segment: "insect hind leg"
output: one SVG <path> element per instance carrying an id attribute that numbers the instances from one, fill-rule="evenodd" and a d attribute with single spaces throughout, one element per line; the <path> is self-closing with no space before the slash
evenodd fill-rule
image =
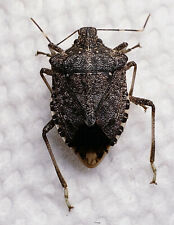
<path id="1" fill-rule="evenodd" d="M 56 161 L 55 157 L 53 153 L 47 137 L 46 135 L 55 125 L 53 121 L 54 120 L 50 120 L 47 125 L 43 128 L 42 136 L 44 140 L 47 147 L 47 149 L 51 158 L 52 162 L 54 166 L 58 177 L 61 184 L 64 189 L 64 196 L 66 204 L 70 212 L 70 210 L 74 207 L 69 203 L 68 194 L 68 187 L 66 182 L 64 178 L 61 173 Z"/>
<path id="2" fill-rule="evenodd" d="M 150 162 L 153 173 L 153 178 L 151 182 L 149 183 L 157 184 L 156 181 L 156 168 L 154 164 L 155 158 L 155 106 L 152 101 L 147 99 L 135 97 L 133 96 L 129 96 L 130 101 L 137 105 L 139 105 L 143 107 L 150 106 L 152 109 L 152 119 L 151 124 L 152 128 L 151 126 L 152 131 L 151 140 L 151 147 L 150 158 Z"/>

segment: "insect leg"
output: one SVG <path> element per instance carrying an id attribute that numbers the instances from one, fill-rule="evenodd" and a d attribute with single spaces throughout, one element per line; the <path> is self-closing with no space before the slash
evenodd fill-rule
<path id="1" fill-rule="evenodd" d="M 136 48 L 141 48 L 141 46 L 139 42 L 138 44 L 132 47 L 127 49 L 123 49 L 122 53 L 124 53 L 124 54 L 131 51 L 132 50 Z"/>
<path id="2" fill-rule="evenodd" d="M 47 57 L 51 57 L 51 54 L 42 52 L 41 51 L 37 51 L 35 55 L 36 56 L 41 54 L 42 55 L 46 55 Z"/>
<path id="3" fill-rule="evenodd" d="M 47 125 L 43 128 L 42 136 L 44 140 L 48 150 L 50 156 L 53 164 L 55 168 L 56 172 L 61 184 L 64 189 L 64 196 L 66 204 L 69 209 L 69 211 L 74 207 L 69 203 L 68 196 L 68 189 L 67 184 L 63 176 L 62 175 L 58 166 L 55 158 L 50 145 L 48 139 L 46 135 L 55 125 L 53 121 L 54 120 L 50 120 Z"/>
<path id="4" fill-rule="evenodd" d="M 120 44 L 113 49 L 114 50 L 118 51 L 122 51 L 122 50 L 127 48 L 128 44 L 127 42 L 124 42 Z"/>
<path id="5" fill-rule="evenodd" d="M 43 80 L 50 91 L 52 94 L 52 90 L 47 80 L 43 74 L 45 73 L 46 74 L 50 76 L 53 76 L 53 71 L 49 69 L 45 68 L 43 68 L 40 70 L 40 74 Z"/>
<path id="6" fill-rule="evenodd" d="M 129 96 L 132 96 L 134 87 L 135 80 L 137 68 L 137 64 L 133 61 L 129 62 L 128 62 L 126 66 L 126 70 L 128 70 L 132 67 L 134 67 L 133 71 L 133 75 L 131 83 L 131 87 L 129 91 Z"/>
<path id="7" fill-rule="evenodd" d="M 126 42 L 124 42 L 122 43 L 113 49 L 113 50 L 118 51 L 121 53 L 125 54 L 125 53 L 129 52 L 134 49 L 139 47 L 140 48 L 141 47 L 139 43 L 131 48 L 128 48 L 127 50 L 128 43 Z"/>
<path id="8" fill-rule="evenodd" d="M 130 96 L 129 97 L 130 101 L 137 105 L 139 105 L 143 107 L 150 106 L 152 109 L 152 123 L 151 121 L 152 127 L 152 134 L 151 147 L 150 160 L 151 166 L 153 173 L 153 178 L 151 182 L 149 183 L 153 184 L 151 183 L 157 184 L 156 181 L 156 169 L 154 164 L 155 158 L 155 106 L 151 100 L 146 100 L 148 99 L 141 98 Z"/>
<path id="9" fill-rule="evenodd" d="M 48 47 L 51 53 L 51 55 L 55 55 L 56 53 L 57 52 L 61 54 L 62 56 L 67 54 L 65 52 L 65 51 L 56 45 L 52 43 L 50 43 L 49 42 Z"/>

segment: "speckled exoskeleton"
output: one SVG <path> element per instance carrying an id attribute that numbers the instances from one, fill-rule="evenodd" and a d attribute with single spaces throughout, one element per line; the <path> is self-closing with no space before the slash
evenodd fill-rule
<path id="1" fill-rule="evenodd" d="M 139 44 L 127 49 L 128 44 L 124 42 L 116 47 L 112 49 L 105 46 L 102 41 L 97 35 L 97 31 L 103 30 L 120 31 L 143 31 L 146 25 L 150 15 L 146 19 L 145 24 L 141 30 L 125 29 L 97 29 L 93 27 L 84 27 L 74 32 L 58 44 L 53 44 L 36 22 L 32 20 L 42 32 L 49 42 L 48 47 L 50 50 L 51 54 L 37 51 L 37 55 L 42 54 L 50 57 L 51 69 L 42 68 L 40 74 L 48 88 L 51 94 L 51 101 L 50 105 L 52 118 L 43 129 L 43 138 L 46 144 L 59 179 L 64 189 L 65 201 L 70 211 L 72 207 L 68 199 L 68 193 L 67 184 L 60 171 L 57 164 L 46 135 L 53 127 L 57 128 L 58 132 L 68 146 L 72 148 L 86 166 L 90 168 L 96 167 L 108 152 L 109 147 L 117 143 L 118 139 L 122 133 L 126 122 L 128 118 L 128 113 L 130 101 L 137 105 L 142 106 L 146 111 L 146 106 L 152 107 L 152 139 L 150 161 L 153 172 L 153 178 L 151 183 L 156 183 L 156 169 L 154 165 L 155 151 L 155 107 L 152 101 L 142 98 L 134 97 L 133 92 L 137 66 L 135 62 L 128 62 L 128 57 L 125 55 L 131 50 L 140 46 Z M 78 36 L 71 48 L 65 51 L 57 46 L 78 31 Z M 133 66 L 133 74 L 131 86 L 129 93 L 127 92 L 126 71 Z M 44 75 L 45 74 L 52 77 L 52 88 L 49 84 Z"/>

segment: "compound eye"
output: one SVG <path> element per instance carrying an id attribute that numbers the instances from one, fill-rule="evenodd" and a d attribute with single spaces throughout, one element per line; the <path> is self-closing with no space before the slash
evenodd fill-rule
<path id="1" fill-rule="evenodd" d="M 79 44 L 79 40 L 77 39 L 75 39 L 74 42 L 75 45 Z"/>
<path id="2" fill-rule="evenodd" d="M 101 43 L 102 44 L 103 43 L 102 40 L 98 38 L 97 41 L 97 43 Z"/>

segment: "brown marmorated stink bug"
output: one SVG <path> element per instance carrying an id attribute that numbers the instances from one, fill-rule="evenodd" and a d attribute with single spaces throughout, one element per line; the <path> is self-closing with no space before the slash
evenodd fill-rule
<path id="1" fill-rule="evenodd" d="M 37 55 L 41 54 L 50 57 L 51 69 L 43 68 L 40 70 L 40 74 L 51 94 L 51 100 L 50 105 L 52 118 L 44 128 L 42 135 L 46 145 L 59 179 L 64 189 L 64 195 L 66 203 L 69 209 L 73 208 L 69 202 L 68 197 L 68 191 L 67 184 L 61 173 L 56 161 L 50 145 L 46 135 L 53 127 L 57 128 L 58 132 L 68 146 L 72 148 L 86 166 L 90 168 L 96 167 L 102 160 L 108 151 L 110 146 L 116 144 L 119 137 L 123 133 L 123 128 L 128 118 L 128 113 L 130 102 L 141 106 L 146 110 L 149 105 L 152 110 L 152 135 L 150 161 L 153 173 L 152 183 L 156 184 L 156 169 L 154 165 L 155 151 L 155 106 L 152 101 L 146 99 L 133 96 L 133 92 L 137 68 L 136 62 L 132 61 L 128 62 L 127 53 L 136 48 L 140 47 L 140 43 L 131 48 L 127 49 L 128 43 L 124 42 L 112 49 L 105 46 L 102 41 L 97 35 L 97 31 L 133 31 L 140 32 L 144 30 L 150 15 L 148 15 L 143 28 L 139 30 L 133 29 L 97 29 L 93 27 L 83 27 L 75 31 L 63 40 L 57 44 L 53 44 L 37 23 L 31 17 L 31 19 L 45 36 L 49 43 L 48 46 L 51 54 L 37 51 Z M 78 37 L 70 48 L 65 51 L 57 46 L 77 32 Z M 133 66 L 133 74 L 132 81 L 129 93 L 127 92 L 126 73 Z M 52 77 L 52 88 L 49 84 L 44 75 L 45 74 Z"/>

